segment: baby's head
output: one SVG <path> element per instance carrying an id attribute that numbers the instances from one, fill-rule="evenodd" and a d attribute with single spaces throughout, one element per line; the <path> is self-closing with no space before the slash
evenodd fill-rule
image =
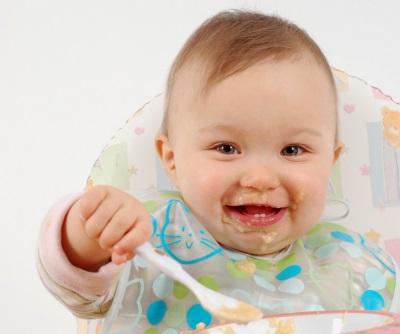
<path id="1" fill-rule="evenodd" d="M 174 62 L 168 81 L 165 106 L 165 117 L 162 130 L 156 137 L 156 145 L 164 167 L 170 178 L 179 189 L 189 208 L 220 244 L 248 253 L 265 254 L 279 251 L 305 233 L 317 223 L 324 207 L 331 167 L 341 151 L 337 135 L 336 92 L 331 70 L 322 52 L 309 36 L 296 26 L 279 18 L 256 13 L 235 11 L 221 13 L 207 21 L 192 35 Z"/>
<path id="2" fill-rule="evenodd" d="M 295 59 L 301 57 L 311 57 L 324 72 L 331 85 L 333 94 L 337 94 L 331 69 L 326 58 L 319 47 L 307 33 L 296 25 L 279 17 L 253 12 L 234 10 L 222 12 L 205 21 L 191 36 L 180 51 L 171 67 L 167 82 L 162 130 L 166 135 L 176 122 L 171 120 L 176 116 L 175 111 L 182 95 L 188 95 L 195 100 L 203 98 L 213 86 L 230 76 L 246 69 L 255 64 L 266 60 L 274 62 L 286 59 Z"/>

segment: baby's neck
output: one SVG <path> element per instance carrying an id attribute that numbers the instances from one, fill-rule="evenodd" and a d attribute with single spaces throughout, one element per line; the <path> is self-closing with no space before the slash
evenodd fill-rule
<path id="1" fill-rule="evenodd" d="M 284 257 L 285 257 L 292 247 L 293 243 L 276 252 L 271 253 L 263 255 L 256 255 L 242 252 L 233 248 L 227 247 L 222 245 L 225 249 L 248 256 L 250 256 L 254 258 L 266 260 L 275 262 L 278 261 Z"/>

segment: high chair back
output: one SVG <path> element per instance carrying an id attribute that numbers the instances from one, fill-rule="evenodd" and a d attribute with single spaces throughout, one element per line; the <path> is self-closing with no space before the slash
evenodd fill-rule
<path id="1" fill-rule="evenodd" d="M 384 247 L 400 264 L 400 105 L 377 88 L 369 85 L 363 80 L 349 75 L 337 69 L 333 69 L 338 95 L 338 108 L 340 137 L 344 144 L 344 150 L 332 171 L 329 187 L 327 204 L 322 220 L 333 221 L 347 228 L 357 231 L 363 236 L 374 240 Z M 88 179 L 88 186 L 102 184 L 113 185 L 134 195 L 152 188 L 163 190 L 174 189 L 172 184 L 166 175 L 155 152 L 154 137 L 160 127 L 163 113 L 163 93 L 146 104 L 130 118 L 111 140 L 101 153 L 95 163 Z M 100 332 L 101 320 L 78 320 L 79 334 L 96 334 Z"/>

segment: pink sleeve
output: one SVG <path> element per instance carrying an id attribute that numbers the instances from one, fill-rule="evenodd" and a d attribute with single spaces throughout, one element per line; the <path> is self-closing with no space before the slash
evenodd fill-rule
<path id="1" fill-rule="evenodd" d="M 78 317 L 85 318 L 100 318 L 105 316 L 111 304 L 120 273 L 124 266 L 118 266 L 110 262 L 104 266 L 96 273 L 85 271 L 72 265 L 68 260 L 62 248 L 61 239 L 61 231 L 65 216 L 73 204 L 80 198 L 81 194 L 68 195 L 64 197 L 53 206 L 46 215 L 42 224 L 40 232 L 37 256 L 37 267 L 42 280 L 47 289 L 61 302 Z"/>

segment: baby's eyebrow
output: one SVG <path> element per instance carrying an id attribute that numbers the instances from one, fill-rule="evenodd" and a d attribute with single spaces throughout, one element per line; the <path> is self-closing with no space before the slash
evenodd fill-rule
<path id="1" fill-rule="evenodd" d="M 313 128 L 309 127 L 294 127 L 289 129 L 286 131 L 292 135 L 299 135 L 304 134 L 311 135 L 317 137 L 322 137 L 322 131 L 321 131 L 318 129 Z"/>
<path id="2" fill-rule="evenodd" d="M 239 126 L 224 124 L 218 124 L 214 125 L 206 126 L 204 127 L 199 129 L 199 132 L 202 133 L 217 132 L 215 131 L 223 132 L 227 132 L 231 133 L 234 132 L 238 132 L 238 133 L 242 132 L 241 128 Z"/>
<path id="3" fill-rule="evenodd" d="M 214 125 L 206 126 L 199 129 L 199 133 L 204 133 L 223 132 L 236 134 L 235 133 L 241 134 L 243 132 L 240 126 L 227 124 L 218 124 Z M 282 129 L 283 132 L 289 135 L 293 136 L 305 134 L 310 135 L 317 137 L 322 137 L 323 134 L 322 131 L 313 127 L 303 126 L 305 127 L 299 126 L 290 126 Z"/>

